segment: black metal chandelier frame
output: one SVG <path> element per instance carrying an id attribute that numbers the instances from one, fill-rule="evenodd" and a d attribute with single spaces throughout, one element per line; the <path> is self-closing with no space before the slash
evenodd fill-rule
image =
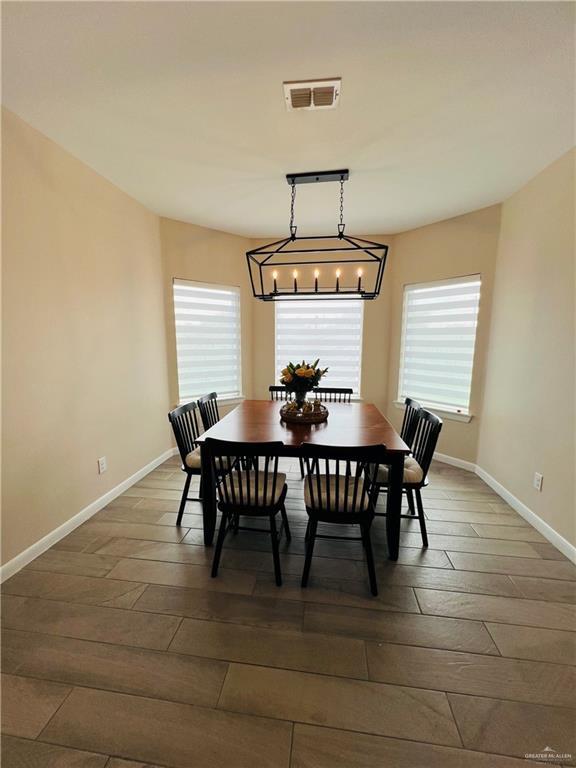
<path id="1" fill-rule="evenodd" d="M 349 177 L 349 170 L 341 170 L 287 174 L 286 179 L 291 188 L 290 233 L 286 238 L 247 251 L 246 255 L 252 289 L 254 297 L 264 301 L 297 300 L 305 298 L 324 299 L 332 298 L 373 300 L 380 292 L 389 247 L 384 244 L 345 234 L 345 226 L 343 218 L 344 183 Z M 317 182 L 340 182 L 340 218 L 336 235 L 298 236 L 294 220 L 295 195 L 296 185 Z M 275 276 L 270 290 L 266 290 L 264 275 L 266 269 L 281 267 L 310 267 L 316 265 L 320 266 L 333 265 L 368 264 L 377 268 L 370 288 L 362 285 L 362 270 L 359 268 L 357 285 L 354 289 L 340 287 L 339 270 L 334 287 L 321 287 L 316 276 L 313 287 L 299 289 L 294 271 L 293 288 L 278 288 Z M 350 253 L 358 257 L 332 258 L 329 254 Z M 314 255 L 322 256 L 328 254 L 328 258 L 314 260 Z M 300 260 L 307 255 L 313 258 L 306 262 Z M 287 248 L 294 243 L 303 247 Z M 314 247 L 321 240 L 324 246 Z M 312 243 L 311 247 L 304 247 L 306 243 Z M 331 246 L 335 242 L 340 244 L 336 247 Z"/>

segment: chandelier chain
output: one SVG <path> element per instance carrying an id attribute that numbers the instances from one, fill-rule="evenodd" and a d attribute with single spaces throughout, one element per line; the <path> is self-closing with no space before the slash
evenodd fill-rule
<path id="1" fill-rule="evenodd" d="M 291 186 L 291 194 L 290 217 L 290 233 L 294 232 L 294 219 L 295 213 L 294 215 L 295 204 L 296 190 L 295 183 L 296 182 L 292 181 Z"/>
<path id="2" fill-rule="evenodd" d="M 344 177 L 340 177 L 340 214 L 338 228 L 338 237 L 343 238 L 345 226 L 344 221 Z"/>

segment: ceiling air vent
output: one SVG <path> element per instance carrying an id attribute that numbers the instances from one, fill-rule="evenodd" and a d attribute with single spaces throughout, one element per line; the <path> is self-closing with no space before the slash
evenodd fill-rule
<path id="1" fill-rule="evenodd" d="M 285 101 L 288 111 L 330 109 L 334 108 L 338 105 L 341 89 L 341 78 L 329 78 L 331 79 L 296 81 L 288 81 L 283 83 Z"/>

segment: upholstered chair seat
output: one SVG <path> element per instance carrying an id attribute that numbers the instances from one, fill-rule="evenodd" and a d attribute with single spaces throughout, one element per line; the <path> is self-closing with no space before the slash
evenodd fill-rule
<path id="1" fill-rule="evenodd" d="M 369 506 L 369 495 L 364 493 L 360 483 L 356 491 L 356 502 L 354 498 L 356 485 L 353 477 L 348 476 L 348 488 L 346 493 L 346 476 L 330 474 L 328 484 L 325 475 L 307 475 L 304 486 L 305 505 L 311 508 L 313 495 L 317 506 L 327 511 L 338 513 L 348 510 L 354 510 L 358 512 L 367 510 Z M 320 489 L 320 504 L 318 504 L 318 484 Z M 313 484 L 312 494 L 310 490 L 310 480 Z M 348 501 L 345 503 L 346 496 Z"/>
<path id="2" fill-rule="evenodd" d="M 192 469 L 201 469 L 201 460 L 200 447 L 197 447 L 191 452 L 187 454 L 185 458 L 185 462 L 186 466 Z"/>
<path id="3" fill-rule="evenodd" d="M 422 482 L 424 476 L 423 471 L 418 462 L 413 457 L 406 457 L 404 464 L 403 484 L 414 484 Z M 388 476 L 389 470 L 388 466 L 382 465 L 379 468 L 377 478 L 377 482 L 384 485 L 388 483 Z"/>
<path id="4" fill-rule="evenodd" d="M 256 472 L 252 470 L 248 472 L 233 473 L 224 477 L 222 482 L 226 485 L 228 493 L 228 502 L 234 505 L 251 507 L 256 506 L 260 507 L 273 506 L 279 502 L 286 483 L 286 474 L 278 472 L 276 476 L 275 488 L 272 476 L 263 471 Z"/>

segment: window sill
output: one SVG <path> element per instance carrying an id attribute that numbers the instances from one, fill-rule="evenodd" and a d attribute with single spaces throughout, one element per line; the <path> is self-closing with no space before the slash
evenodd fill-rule
<path id="1" fill-rule="evenodd" d="M 238 405 L 246 399 L 243 395 L 238 396 L 225 398 L 218 398 L 218 404 L 225 406 L 234 406 Z M 180 401 L 180 406 L 190 402 L 192 402 L 188 399 Z"/>
<path id="2" fill-rule="evenodd" d="M 245 400 L 245 396 L 240 395 L 239 396 L 226 398 L 218 398 L 218 403 L 224 406 L 234 406 L 238 405 Z"/>
<path id="3" fill-rule="evenodd" d="M 440 407 L 420 401 L 423 406 L 446 419 L 468 423 L 472 420 L 473 415 L 469 413 L 459 412 L 455 410 L 451 410 L 446 407 Z M 400 400 L 395 400 L 394 405 L 398 408 L 404 408 L 404 402 Z"/>

